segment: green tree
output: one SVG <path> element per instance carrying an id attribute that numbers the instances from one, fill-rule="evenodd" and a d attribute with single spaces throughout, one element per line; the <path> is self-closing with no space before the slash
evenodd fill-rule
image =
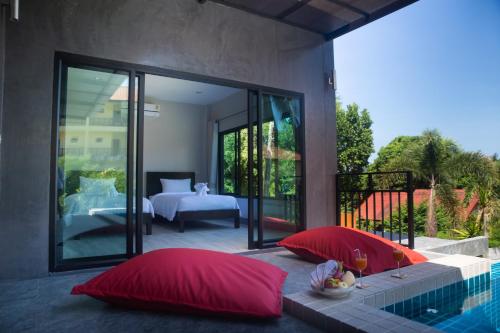
<path id="1" fill-rule="evenodd" d="M 435 237 L 437 234 L 436 207 L 436 193 L 441 196 L 441 201 L 452 205 L 456 205 L 457 201 L 454 197 L 454 185 L 449 173 L 450 167 L 450 159 L 460 151 L 457 145 L 453 141 L 443 138 L 437 130 L 425 130 L 419 138 L 411 143 L 394 158 L 388 161 L 382 171 L 404 170 L 408 170 L 413 172 L 417 184 L 421 184 L 430 189 L 427 210 L 427 219 L 425 227 L 426 236 Z M 451 211 L 451 206 L 446 210 Z"/>
<path id="2" fill-rule="evenodd" d="M 384 170 L 388 163 L 397 158 L 407 150 L 419 142 L 420 138 L 419 136 L 398 136 L 385 146 L 381 147 L 378 153 L 376 158 L 373 162 L 369 167 L 369 172 L 375 172 Z"/>
<path id="3" fill-rule="evenodd" d="M 488 236 L 489 222 L 494 215 L 495 217 L 499 205 L 500 169 L 497 162 L 492 158 L 485 156 L 479 152 L 464 152 L 454 157 L 451 162 L 451 172 L 463 182 L 466 193 L 469 200 L 473 197 L 477 197 L 479 210 L 477 216 L 477 222 L 483 229 L 486 236 Z"/>
<path id="4" fill-rule="evenodd" d="M 223 189 L 224 193 L 235 193 L 236 189 L 235 177 L 236 173 L 236 156 L 235 152 L 236 146 L 236 139 L 237 137 L 236 132 L 232 132 L 223 136 L 223 177 L 224 182 L 223 185 Z"/>
<path id="5" fill-rule="evenodd" d="M 344 109 L 341 103 L 337 100 L 336 107 L 337 139 L 338 173 L 356 173 L 363 172 L 369 164 L 368 160 L 370 156 L 374 151 L 373 134 L 371 127 L 372 121 L 368 112 L 366 109 L 360 110 L 359 106 L 355 103 L 350 104 Z"/>

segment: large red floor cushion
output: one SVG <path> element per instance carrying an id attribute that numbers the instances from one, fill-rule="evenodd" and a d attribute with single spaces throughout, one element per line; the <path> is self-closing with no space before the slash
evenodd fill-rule
<path id="1" fill-rule="evenodd" d="M 205 250 L 189 249 L 161 249 L 136 257 L 101 274 L 82 285 L 75 286 L 72 291 L 73 295 L 85 294 L 110 303 L 146 310 L 153 310 L 249 317 L 279 317 L 282 312 L 282 286 L 288 274 L 275 266 L 255 259 L 237 255 Z"/>
<path id="2" fill-rule="evenodd" d="M 364 274 L 372 274 L 382 272 L 386 270 L 397 268 L 397 264 L 393 258 L 393 248 L 400 248 L 405 254 L 405 258 L 401 263 L 401 267 L 423 262 L 427 261 L 427 258 L 416 252 L 406 247 L 371 233 L 355 229 L 335 226 L 336 227 L 325 227 L 317 228 L 298 233 L 289 237 L 277 244 L 284 247 L 307 260 L 317 263 L 331 259 L 342 261 L 346 269 L 356 272 L 355 259 L 355 248 L 367 254 L 368 264 Z"/>

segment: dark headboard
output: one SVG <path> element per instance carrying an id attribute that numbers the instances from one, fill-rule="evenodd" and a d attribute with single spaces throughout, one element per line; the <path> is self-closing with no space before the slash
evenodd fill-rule
<path id="1" fill-rule="evenodd" d="M 191 179 L 191 190 L 194 190 L 195 180 L 195 172 L 146 172 L 146 197 L 148 198 L 151 196 L 162 192 L 162 187 L 160 179 Z"/>

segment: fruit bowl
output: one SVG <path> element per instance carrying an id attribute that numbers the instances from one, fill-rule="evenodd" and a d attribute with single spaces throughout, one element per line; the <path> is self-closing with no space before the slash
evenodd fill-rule
<path id="1" fill-rule="evenodd" d="M 317 265 L 315 270 L 310 274 L 311 278 L 310 283 L 312 289 L 315 293 L 332 298 L 343 298 L 348 296 L 355 287 L 355 277 L 353 273 L 349 271 L 344 271 L 342 262 L 340 262 L 333 260 L 328 260 L 327 262 Z"/>
<path id="2" fill-rule="evenodd" d="M 312 290 L 316 293 L 326 297 L 337 299 L 344 298 L 350 295 L 351 292 L 355 289 L 355 285 L 353 284 L 352 286 L 345 288 L 322 288 L 316 287 L 313 285 L 311 285 Z"/>

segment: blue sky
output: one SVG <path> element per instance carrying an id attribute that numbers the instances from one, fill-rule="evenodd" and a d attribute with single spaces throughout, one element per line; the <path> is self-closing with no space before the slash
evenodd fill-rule
<path id="1" fill-rule="evenodd" d="M 436 128 L 446 137 L 453 138 L 464 150 L 481 151 L 487 154 L 500 153 L 500 0 L 421 0 L 416 3 L 339 38 L 334 41 L 335 64 L 338 82 L 337 93 L 344 105 L 353 102 L 368 110 L 374 122 L 373 127 L 376 152 L 398 135 L 417 135 L 425 129 Z"/>

